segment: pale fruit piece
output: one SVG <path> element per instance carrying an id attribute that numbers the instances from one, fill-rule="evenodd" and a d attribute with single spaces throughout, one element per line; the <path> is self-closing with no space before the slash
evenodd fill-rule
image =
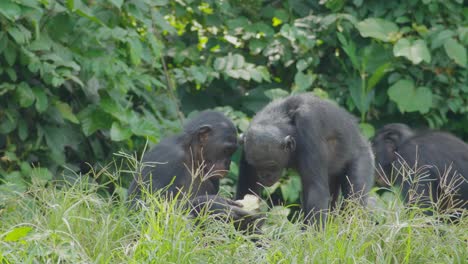
<path id="1" fill-rule="evenodd" d="M 236 200 L 236 202 L 242 204 L 243 206 L 242 208 L 245 210 L 250 211 L 254 211 L 259 210 L 260 206 L 260 200 L 257 196 L 250 194 L 246 194 L 242 200 Z"/>

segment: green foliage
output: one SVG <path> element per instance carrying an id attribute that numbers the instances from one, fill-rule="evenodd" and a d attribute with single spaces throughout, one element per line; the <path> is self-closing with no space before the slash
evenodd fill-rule
<path id="1" fill-rule="evenodd" d="M 86 162 L 93 163 L 111 158 L 109 154 L 123 147 L 131 149 L 140 146 L 146 137 L 155 143 L 161 136 L 162 131 L 176 129 L 174 121 L 177 117 L 177 103 L 175 99 L 167 100 L 165 104 L 159 104 L 154 98 L 160 96 L 168 96 L 169 92 L 165 84 L 162 53 L 163 45 L 157 36 L 158 27 L 152 19 L 153 12 L 157 12 L 157 3 L 138 5 L 115 0 L 112 7 L 104 2 L 87 3 L 80 1 L 19 1 L 5 0 L 0 5 L 0 23 L 4 29 L 0 35 L 0 73 L 2 80 L 0 91 L 0 149 L 1 163 L 0 174 L 4 180 L 19 177 L 28 182 L 49 180 L 66 168 L 76 171 Z M 35 167 L 32 172 L 22 169 L 25 162 Z"/>

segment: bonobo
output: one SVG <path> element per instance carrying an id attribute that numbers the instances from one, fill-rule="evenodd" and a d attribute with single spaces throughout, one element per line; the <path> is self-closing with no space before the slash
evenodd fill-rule
<path id="1" fill-rule="evenodd" d="M 439 209 L 444 209 L 468 208 L 468 144 L 448 133 L 432 131 L 415 132 L 405 124 L 393 123 L 386 125 L 377 132 L 373 140 L 373 147 L 377 171 L 377 184 L 382 185 L 396 184 L 401 185 L 402 192 L 407 203 L 417 203 L 424 208 L 430 208 L 432 203 L 437 203 Z M 427 210 L 426 214 L 432 214 L 431 210 Z"/>
<path id="2" fill-rule="evenodd" d="M 373 158 L 369 143 L 361 135 L 355 118 L 346 111 L 329 101 L 321 99 L 309 94 L 301 94 L 292 96 L 272 102 L 256 114 L 241 140 L 243 144 L 243 152 L 241 157 L 237 197 L 242 197 L 247 193 L 251 192 L 259 194 L 262 185 L 270 186 L 279 180 L 284 168 L 293 168 L 299 172 L 303 188 L 302 199 L 302 208 L 306 214 L 305 221 L 309 224 L 314 224 L 321 220 L 325 223 L 326 212 L 329 206 L 335 207 L 340 190 L 345 198 L 357 197 L 364 206 L 367 201 L 367 194 L 373 183 Z"/>
<path id="3" fill-rule="evenodd" d="M 129 197 L 132 201 L 133 207 L 141 199 L 143 190 L 149 193 L 153 193 L 162 190 L 164 194 L 170 197 L 174 197 L 179 193 L 189 196 L 193 214 L 197 215 L 203 207 L 212 213 L 226 215 L 237 221 L 242 219 L 240 226 L 245 226 L 245 221 L 254 221 L 256 216 L 251 215 L 240 207 L 236 202 L 217 196 L 219 189 L 219 179 L 226 175 L 230 168 L 231 157 L 237 148 L 237 132 L 233 123 L 220 112 L 206 110 L 187 122 L 184 126 L 182 133 L 162 140 L 157 146 L 144 155 L 142 162 L 143 166 L 141 174 L 136 173 L 128 191 Z M 153 166 L 144 165 L 149 162 L 158 163 Z"/>

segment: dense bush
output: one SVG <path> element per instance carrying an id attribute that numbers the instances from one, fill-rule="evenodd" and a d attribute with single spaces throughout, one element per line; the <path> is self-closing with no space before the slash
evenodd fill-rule
<path id="1" fill-rule="evenodd" d="M 64 1 L 2 0 L 0 4 L 0 72 L 2 80 L 0 84 L 0 173 L 6 182 L 38 181 L 44 182 L 65 169 L 76 171 L 86 169 L 86 161 L 93 165 L 111 159 L 112 153 L 121 148 L 131 151 L 140 150 L 146 139 L 156 143 L 160 137 L 178 129 L 179 121 L 191 111 L 221 106 L 244 130 L 250 116 L 272 99 L 295 93 L 309 91 L 334 100 L 360 118 L 362 129 L 369 137 L 382 122 L 395 121 L 451 130 L 466 138 L 468 134 L 468 79 L 466 47 L 468 43 L 468 9 L 461 0 L 361 1 L 328 0 L 316 1 L 238 1 L 123 1 L 119 0 L 99 1 L 70 0 Z"/>

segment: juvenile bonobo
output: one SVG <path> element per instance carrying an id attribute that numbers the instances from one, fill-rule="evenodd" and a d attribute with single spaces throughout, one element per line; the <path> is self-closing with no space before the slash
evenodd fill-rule
<path id="1" fill-rule="evenodd" d="M 345 198 L 357 197 L 364 206 L 367 201 L 367 194 L 373 183 L 373 176 L 374 166 L 372 154 L 369 144 L 361 135 L 355 118 L 346 111 L 332 103 L 309 94 L 301 94 L 274 101 L 269 104 L 254 117 L 248 129 L 241 140 L 243 144 L 243 152 L 241 157 L 237 197 L 242 197 L 247 193 L 253 192 L 258 194 L 262 185 L 270 186 L 279 180 L 284 168 L 293 168 L 299 172 L 303 188 L 302 199 L 302 208 L 306 214 L 306 223 L 312 224 L 321 219 L 325 224 L 326 211 L 330 205 L 334 207 L 341 189 Z"/>
<path id="2" fill-rule="evenodd" d="M 179 192 L 184 195 L 189 195 L 193 214 L 197 215 L 203 207 L 213 213 L 228 215 L 235 220 L 243 219 L 247 221 L 254 220 L 256 216 L 249 216 L 248 212 L 241 209 L 239 203 L 217 196 L 219 189 L 219 179 L 226 175 L 230 168 L 231 157 L 237 148 L 237 132 L 233 123 L 221 113 L 214 111 L 203 111 L 185 124 L 182 133 L 164 139 L 156 146 L 144 155 L 142 162 L 143 166 L 141 174 L 136 174 L 128 190 L 128 195 L 134 206 L 142 196 L 142 191 L 145 190 L 150 193 L 154 193 L 160 190 L 164 190 L 164 194 L 172 198 Z M 158 163 L 151 166 L 144 163 Z"/>
<path id="3" fill-rule="evenodd" d="M 468 208 L 468 144 L 448 133 L 432 131 L 415 132 L 405 124 L 393 123 L 386 125 L 377 132 L 372 142 L 377 170 L 377 183 L 381 185 L 396 184 L 401 185 L 403 195 L 407 203 L 417 203 L 424 208 L 430 208 L 432 203 L 439 203 L 439 209 L 444 209 Z M 427 210 L 426 214 L 432 214 L 431 210 Z"/>

